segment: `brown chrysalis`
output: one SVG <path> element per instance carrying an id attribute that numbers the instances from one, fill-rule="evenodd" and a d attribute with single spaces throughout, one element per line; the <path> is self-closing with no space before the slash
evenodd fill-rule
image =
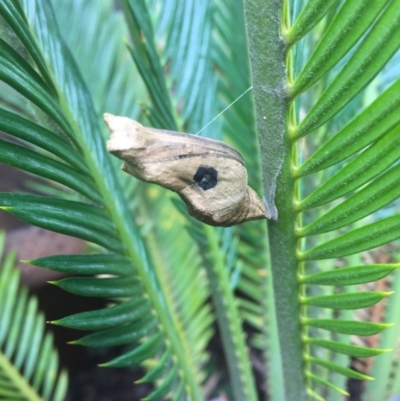
<path id="1" fill-rule="evenodd" d="M 235 149 L 220 141 L 176 132 L 144 127 L 139 123 L 126 117 L 120 117 L 105 113 L 104 118 L 110 130 L 110 138 L 107 144 L 107 149 L 110 153 L 125 161 L 121 169 L 143 181 L 154 183 L 178 193 L 186 204 L 190 215 L 207 224 L 214 226 L 231 226 L 247 221 L 267 218 L 267 211 L 265 205 L 254 191 L 247 184 L 247 173 L 242 157 Z"/>

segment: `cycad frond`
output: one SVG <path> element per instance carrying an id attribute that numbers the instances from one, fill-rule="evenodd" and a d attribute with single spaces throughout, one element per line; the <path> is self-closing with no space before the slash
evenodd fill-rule
<path id="1" fill-rule="evenodd" d="M 322 389 L 321 385 L 342 393 L 345 382 L 334 373 L 354 377 L 354 372 L 347 369 L 345 355 L 366 357 L 382 353 L 386 349 L 370 349 L 349 344 L 349 334 L 368 335 L 379 332 L 388 325 L 353 321 L 352 310 L 375 304 L 391 293 L 382 291 L 359 292 L 356 286 L 363 282 L 379 280 L 399 266 L 394 264 L 363 265 L 353 257 L 345 259 L 348 267 L 336 271 L 334 258 L 341 258 L 374 248 L 399 238 L 398 219 L 396 215 L 379 219 L 370 218 L 398 198 L 399 122 L 397 94 L 398 78 L 391 77 L 392 86 L 382 93 L 390 82 L 386 77 L 373 103 L 364 88 L 378 75 L 400 47 L 400 40 L 397 33 L 400 15 L 398 2 L 382 1 L 371 3 L 366 1 L 324 2 L 310 0 L 297 12 L 292 14 L 293 2 L 286 2 L 282 10 L 269 3 L 256 9 L 253 2 L 248 2 L 250 40 L 258 126 L 264 171 L 264 188 L 271 209 L 275 183 L 277 190 L 275 201 L 279 213 L 277 221 L 269 224 L 273 277 L 283 364 L 283 374 L 287 382 L 286 399 L 306 399 L 306 393 L 318 399 L 326 391 L 335 399 L 330 390 Z M 263 46 L 270 44 L 268 57 L 259 59 L 260 37 L 264 37 Z M 292 362 L 305 357 L 304 367 Z M 308 57 L 298 57 L 306 49 L 311 50 Z M 300 316 L 300 323 L 284 317 Z M 257 18 L 261 14 L 270 15 L 267 21 Z M 269 76 L 264 74 L 269 68 L 275 72 Z"/>
<path id="2" fill-rule="evenodd" d="M 104 248 L 95 254 L 84 256 L 69 255 L 43 258 L 32 262 L 39 265 L 69 272 L 77 276 L 60 280 L 55 284 L 77 294 L 112 298 L 114 306 L 100 311 L 87 312 L 61 319 L 55 323 L 71 327 L 93 329 L 95 333 L 74 342 L 97 347 L 100 343 L 127 345 L 123 354 L 104 365 L 111 366 L 125 366 L 139 363 L 148 359 L 162 357 L 162 365 L 155 363 L 151 372 L 158 371 L 157 375 L 163 395 L 171 392 L 179 399 L 188 395 L 194 399 L 203 399 L 196 380 L 197 370 L 189 346 L 183 347 L 180 330 L 174 324 L 174 311 L 163 308 L 167 303 L 167 295 L 160 285 L 144 235 L 132 216 L 121 190 L 110 158 L 106 153 L 98 118 L 79 72 L 67 48 L 61 38 L 49 2 L 27 2 L 20 4 L 6 0 L 2 5 L 2 15 L 14 29 L 14 33 L 24 43 L 26 52 L 39 59 L 47 72 L 42 76 L 11 48 L 6 42 L 2 42 L 2 79 L 26 97 L 52 120 L 48 129 L 3 112 L 2 126 L 5 132 L 46 150 L 49 157 L 42 156 L 37 152 L 18 145 L 7 144 L 2 149 L 3 160 L 20 168 L 24 168 L 42 177 L 56 181 L 79 193 L 80 202 L 48 197 L 31 196 L 20 194 L 1 194 L 1 206 L 26 221 L 48 229 L 85 239 Z M 10 16 L 18 17 L 19 24 L 15 27 Z M 55 157 L 61 157 L 65 163 L 61 165 Z M 172 366 L 172 370 L 163 370 L 164 366 Z M 160 397 L 160 391 L 149 397 Z M 23 163 L 17 159 L 23 154 Z"/>
<path id="3" fill-rule="evenodd" d="M 0 233 L 0 328 L 0 376 L 1 380 L 0 391 L 0 398 L 12 400 L 33 400 L 38 401 L 51 399 L 57 401 L 63 401 L 66 395 L 68 379 L 67 372 L 59 370 L 58 353 L 54 350 L 53 339 L 50 333 L 45 334 L 45 322 L 44 317 L 38 310 L 38 303 L 35 297 L 29 296 L 27 288 L 20 288 L 19 272 L 15 267 L 15 255 L 9 254 L 3 257 L 4 233 Z"/>

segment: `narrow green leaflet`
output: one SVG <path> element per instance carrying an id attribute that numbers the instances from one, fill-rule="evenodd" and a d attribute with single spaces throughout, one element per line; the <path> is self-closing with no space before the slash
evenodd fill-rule
<path id="1" fill-rule="evenodd" d="M 113 328 L 102 330 L 86 336 L 82 337 L 77 340 L 70 342 L 72 344 L 93 347 L 100 347 L 115 346 L 127 344 L 130 344 L 154 333 L 157 329 L 157 321 L 155 317 L 151 315 L 149 317 L 149 309 L 148 306 L 145 310 L 141 307 L 141 311 L 144 311 L 143 316 L 139 316 L 135 322 Z"/>
<path id="2" fill-rule="evenodd" d="M 91 179 L 65 164 L 41 155 L 24 147 L 16 145 L 6 141 L 0 140 L 0 146 L 2 150 L 0 157 L 0 162 L 4 163 L 54 181 L 64 185 L 74 190 L 83 195 L 93 202 L 102 204 L 102 199 Z"/>
<path id="3" fill-rule="evenodd" d="M 23 12 L 18 2 L 5 1 L 0 3 L 0 14 L 4 17 L 7 22 L 17 34 L 18 37 L 24 45 L 38 68 L 42 77 L 44 77 L 46 83 L 51 90 L 55 92 L 55 89 L 42 55 L 26 23 Z"/>
<path id="4" fill-rule="evenodd" d="M 129 276 L 132 272 L 132 266 L 129 260 L 124 256 L 120 254 L 92 254 L 88 255 L 57 255 L 30 260 L 24 262 L 37 266 L 61 272 L 79 275 L 89 275 L 108 274 L 125 276 Z"/>
<path id="5" fill-rule="evenodd" d="M 365 358 L 375 356 L 391 350 L 385 349 L 372 349 L 372 348 L 350 345 L 333 341 L 309 338 L 305 340 L 308 344 L 318 346 L 325 348 L 334 352 L 342 353 L 348 355 L 359 358 Z"/>
<path id="6" fill-rule="evenodd" d="M 46 113 L 63 129 L 64 133 L 72 139 L 73 137 L 70 126 L 62 112 L 53 94 L 49 91 L 47 87 L 35 70 L 4 41 L 0 38 L 0 79 L 1 79 L 34 103 Z"/>
<path id="7" fill-rule="evenodd" d="M 84 330 L 97 330 L 109 328 L 137 321 L 149 313 L 149 302 L 142 298 L 137 297 L 108 308 L 87 312 L 83 312 L 60 319 L 52 322 L 53 324 Z M 94 282 L 94 279 L 88 279 L 93 282 Z"/>
<path id="8" fill-rule="evenodd" d="M 344 309 L 358 309 L 367 307 L 372 305 L 382 300 L 386 296 L 392 294 L 387 292 L 369 291 L 371 292 L 351 293 L 337 294 L 333 295 L 329 295 L 310 297 L 306 297 L 301 300 L 302 304 L 306 305 L 310 305 L 341 310 Z"/>
<path id="9" fill-rule="evenodd" d="M 45 320 L 43 314 L 39 312 L 37 299 L 28 295 L 27 289 L 19 286 L 19 270 L 14 266 L 15 256 L 10 254 L 2 258 L 2 250 L 5 237 L 3 233 L 0 233 L 0 294 L 0 354 L 0 398 L 5 400 L 42 401 L 51 399 L 55 401 L 63 401 L 66 395 L 68 383 L 68 377 L 66 372 L 60 369 L 52 335 L 45 332 Z"/>
<path id="10" fill-rule="evenodd" d="M 27 222 L 41 227 L 68 235 L 72 235 L 98 244 L 113 251 L 120 252 L 124 249 L 119 239 L 115 235 L 115 229 L 101 209 L 95 207 L 84 203 L 54 199 L 45 197 L 38 197 L 25 195 L 0 193 L 0 208 L 6 210 Z"/>
<path id="11" fill-rule="evenodd" d="M 156 355 L 161 349 L 163 345 L 163 332 L 159 332 L 149 338 L 146 342 L 130 351 L 112 360 L 105 364 L 100 365 L 102 366 L 113 367 L 120 367 L 127 366 L 136 365 L 145 360 L 151 357 Z"/>
<path id="12" fill-rule="evenodd" d="M 136 277 L 100 278 L 86 278 L 81 277 L 77 278 L 66 278 L 52 283 L 67 291 L 79 295 L 91 297 L 120 298 L 127 297 L 131 297 L 141 292 L 142 288 L 141 282 Z"/>
<path id="13" fill-rule="evenodd" d="M 307 226 L 298 230 L 299 236 L 304 236 L 313 235 L 334 230 L 359 220 L 382 208 L 400 197 L 400 166 L 398 165 L 380 176 L 354 195 L 339 205 L 332 209 L 327 213 Z"/>
<path id="14" fill-rule="evenodd" d="M 336 391 L 341 394 L 348 396 L 349 394 L 348 392 L 334 385 L 325 379 L 310 372 L 306 372 L 306 376 L 321 383 L 330 388 Z"/>
<path id="15" fill-rule="evenodd" d="M 400 264 L 370 264 L 372 265 L 361 266 L 357 266 L 321 272 L 304 276 L 300 278 L 300 283 L 323 285 L 329 285 L 340 286 L 360 284 L 375 281 L 385 277 L 394 270 L 400 267 Z"/>
<path id="16" fill-rule="evenodd" d="M 166 396 L 171 389 L 173 383 L 177 376 L 177 367 L 175 366 L 174 368 L 170 370 L 164 381 L 160 384 L 158 388 L 151 393 L 146 397 L 146 400 L 152 401 L 156 401 L 158 400 L 162 397 Z"/>
<path id="17" fill-rule="evenodd" d="M 356 335 L 361 336 L 368 336 L 377 334 L 388 327 L 392 326 L 392 324 L 376 323 L 357 321 L 350 320 L 348 321 L 336 319 L 305 319 L 303 323 L 310 326 L 321 328 L 327 330 L 344 334 Z"/>
<path id="18" fill-rule="evenodd" d="M 300 39 L 322 19 L 331 8 L 335 6 L 338 2 L 338 0 L 311 0 L 306 3 L 297 19 L 288 32 L 285 37 L 286 42 L 292 45 L 294 43 Z"/>
<path id="19" fill-rule="evenodd" d="M 400 80 L 397 80 L 370 105 L 325 143 L 304 163 L 299 168 L 294 171 L 294 176 L 301 177 L 331 166 L 341 161 L 362 149 L 376 140 L 400 123 Z"/>
<path id="20" fill-rule="evenodd" d="M 295 129 L 291 133 L 292 138 L 299 138 L 309 133 L 320 126 L 331 118 L 345 106 L 354 96 L 370 82 L 389 60 L 400 46 L 400 37 L 397 33 L 400 22 L 400 0 L 394 0 L 380 16 L 353 56 L 326 90 L 313 108 Z M 372 58 L 375 62 L 369 62 Z"/>
<path id="21" fill-rule="evenodd" d="M 314 260 L 325 259 L 344 256 L 353 254 L 379 246 L 395 240 L 400 237 L 400 216 L 393 216 L 351 231 L 325 243 L 321 244 L 310 250 L 299 254 L 299 260 Z"/>
<path id="22" fill-rule="evenodd" d="M 363 185 L 370 180 L 380 174 L 400 158 L 400 126 L 396 126 L 384 136 L 343 168 L 337 173 L 333 175 L 307 197 L 296 205 L 297 210 L 304 210 L 325 204 L 342 196 Z"/>
<path id="23" fill-rule="evenodd" d="M 342 367 L 328 361 L 312 357 L 307 357 L 306 360 L 308 361 L 324 367 L 325 368 L 332 371 L 348 377 L 353 378 L 360 380 L 372 380 L 374 379 L 366 375 L 364 375 L 352 369 Z"/>
<path id="24" fill-rule="evenodd" d="M 141 378 L 139 382 L 151 382 L 156 380 L 160 378 L 165 370 L 171 365 L 171 354 L 169 349 L 167 348 L 164 352 L 162 356 L 155 366 L 152 367 L 146 374 L 146 375 Z"/>
<path id="25" fill-rule="evenodd" d="M 6 110 L 0 109 L 0 129 L 4 132 L 8 134 L 44 149 L 65 161 L 82 173 L 87 173 L 87 167 L 81 155 L 66 141 L 43 127 Z"/>
<path id="26" fill-rule="evenodd" d="M 136 0 L 135 2 L 128 0 L 121 1 L 124 12 L 124 15 L 128 22 L 128 27 L 133 40 L 134 48 L 128 47 L 132 57 L 146 85 L 154 106 L 157 111 L 158 117 L 162 122 L 162 128 L 167 129 L 176 130 L 176 125 L 172 113 L 170 98 L 165 83 L 159 58 L 154 45 L 154 37 L 146 4 L 143 0 Z"/>
<path id="27" fill-rule="evenodd" d="M 316 48 L 292 86 L 290 90 L 292 96 L 295 96 L 308 88 L 312 85 L 325 74 L 329 72 L 332 68 L 352 47 L 363 34 L 370 28 L 371 24 L 388 2 L 385 0 L 376 0 L 372 2 L 368 0 L 349 0 L 344 2 L 341 8 L 319 42 Z M 287 40 L 289 40 L 294 35 L 290 29 Z M 297 21 L 292 25 L 296 27 Z M 351 30 L 347 28 L 351 26 Z"/>

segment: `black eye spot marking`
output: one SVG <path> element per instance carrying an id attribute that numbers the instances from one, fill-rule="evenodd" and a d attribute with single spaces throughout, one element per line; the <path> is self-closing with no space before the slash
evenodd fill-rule
<path id="1" fill-rule="evenodd" d="M 216 186 L 217 184 L 218 171 L 211 167 L 199 167 L 199 168 L 193 178 L 193 179 L 202 189 L 207 190 L 212 188 Z"/>

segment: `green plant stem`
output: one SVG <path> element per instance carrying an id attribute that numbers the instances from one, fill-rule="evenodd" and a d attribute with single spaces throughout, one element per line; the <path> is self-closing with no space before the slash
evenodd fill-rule
<path id="1" fill-rule="evenodd" d="M 272 273 L 278 333 L 282 358 L 282 380 L 285 384 L 285 401 L 302 401 L 307 399 L 306 381 L 304 369 L 300 319 L 299 288 L 297 276 L 298 262 L 296 257 L 297 239 L 294 233 L 296 215 L 293 209 L 293 200 L 295 196 L 295 183 L 291 171 L 292 157 L 291 146 L 286 129 L 289 119 L 286 87 L 285 46 L 281 38 L 281 21 L 286 20 L 288 11 L 284 8 L 282 17 L 283 2 L 276 0 L 246 0 L 245 4 L 253 84 L 263 175 L 264 195 L 272 217 L 279 219 L 268 223 Z M 279 217 L 274 205 L 274 199 L 279 208 Z"/>
<path id="2" fill-rule="evenodd" d="M 166 310 L 168 310 L 171 316 L 171 319 L 175 328 L 181 344 L 182 350 L 184 352 L 188 367 L 190 370 L 190 374 L 198 380 L 200 385 L 199 373 L 196 368 L 187 338 L 186 337 L 182 321 L 177 311 L 173 296 L 171 283 L 169 282 L 168 275 L 168 269 L 165 269 L 165 263 L 162 259 L 162 256 L 157 248 L 157 241 L 155 232 L 153 230 L 149 230 L 149 232 L 143 236 L 144 238 L 145 247 L 150 251 L 146 252 L 152 257 L 151 259 L 152 265 L 156 272 L 159 282 L 164 294 L 164 298 L 167 306 Z M 148 216 L 148 212 L 143 204 L 139 206 L 139 214 L 143 216 Z"/>
<path id="3" fill-rule="evenodd" d="M 260 148 L 264 196 L 270 218 L 277 219 L 278 215 L 274 200 L 276 188 L 276 181 L 282 167 L 284 152 L 288 149 L 284 147 L 285 125 L 285 112 L 287 103 L 285 53 L 285 45 L 281 38 L 280 27 L 282 0 L 245 0 L 246 20 L 254 97 L 256 110 L 256 121 Z"/>
<path id="4" fill-rule="evenodd" d="M 228 363 L 228 367 L 235 401 L 254 401 L 258 399 L 256 394 L 255 385 L 250 362 L 243 329 L 236 302 L 230 283 L 229 274 L 224 262 L 224 256 L 218 243 L 215 228 L 205 225 L 204 230 L 207 241 L 209 252 L 214 257 L 206 265 L 206 269 L 210 284 L 212 297 L 225 354 Z"/>

